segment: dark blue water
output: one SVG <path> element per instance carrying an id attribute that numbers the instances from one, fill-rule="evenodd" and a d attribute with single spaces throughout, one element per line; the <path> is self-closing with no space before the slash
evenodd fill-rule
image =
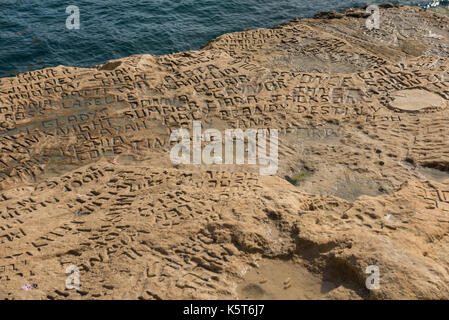
<path id="1" fill-rule="evenodd" d="M 41 68 L 62 65 L 85 67 L 101 64 L 111 59 L 124 57 L 134 54 L 148 53 L 154 55 L 158 55 L 200 48 L 210 40 L 225 33 L 260 27 L 270 27 L 296 17 L 309 17 L 321 11 L 338 10 L 386 2 L 371 0 L 134 0 L 89 0 L 62 1 L 58 0 L 0 0 L 0 77 Z M 80 10 L 80 30 L 67 30 L 66 25 L 66 7 L 70 5 L 76 5 Z M 419 5 L 425 7 L 432 3 L 449 4 L 448 0 L 400 0 L 389 2 Z"/>

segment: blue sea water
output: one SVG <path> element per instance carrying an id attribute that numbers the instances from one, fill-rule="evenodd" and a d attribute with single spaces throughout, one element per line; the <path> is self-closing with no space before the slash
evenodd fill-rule
<path id="1" fill-rule="evenodd" d="M 225 33 L 260 27 L 270 27 L 296 17 L 310 17 L 321 11 L 338 10 L 386 2 L 373 0 L 138 0 L 73 0 L 69 1 L 53 0 L 0 0 L 0 77 L 36 69 L 60 65 L 87 67 L 103 63 L 109 60 L 144 53 L 159 55 L 188 50 L 197 49 L 212 39 Z M 80 11 L 80 30 L 70 30 L 66 28 L 66 8 L 69 4 L 77 6 Z M 389 2 L 425 6 L 432 5 L 449 5 L 449 0 L 400 0 Z"/>

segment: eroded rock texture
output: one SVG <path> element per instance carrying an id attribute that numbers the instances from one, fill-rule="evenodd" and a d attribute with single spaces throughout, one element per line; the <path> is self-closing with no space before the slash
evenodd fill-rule
<path id="1" fill-rule="evenodd" d="M 361 8 L 339 13 L 323 13 L 312 19 L 294 20 L 279 26 L 223 35 L 199 50 L 163 56 L 136 55 L 90 69 L 59 66 L 0 80 L 0 298 L 7 299 L 110 299 L 322 298 L 343 299 L 449 298 L 449 17 L 414 7 L 386 5 L 381 8 L 381 29 L 369 31 L 365 26 L 366 14 Z M 173 165 L 169 158 L 171 130 L 192 127 L 192 121 L 201 121 L 204 128 L 279 129 L 279 169 L 276 176 L 261 176 L 256 165 Z M 66 268 L 73 264 L 80 269 L 80 289 L 66 289 Z M 372 264 L 380 269 L 380 289 L 366 289 L 366 268 Z M 29 291 L 19 289 L 28 282 L 39 286 Z"/>

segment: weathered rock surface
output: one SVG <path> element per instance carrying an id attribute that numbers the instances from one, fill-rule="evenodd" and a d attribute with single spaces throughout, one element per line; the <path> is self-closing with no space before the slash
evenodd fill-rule
<path id="1" fill-rule="evenodd" d="M 75 299 L 110 298 L 119 299 L 316 298 L 339 299 L 449 299 L 449 17 L 409 6 L 384 5 L 381 9 L 381 29 L 369 31 L 365 26 L 366 11 L 355 8 L 342 13 L 323 13 L 312 19 L 296 19 L 279 26 L 223 35 L 199 50 L 163 56 L 136 55 L 93 68 L 55 67 L 0 80 L 0 299 Z M 191 128 L 193 120 L 201 121 L 204 128 L 262 128 L 279 130 L 279 169 L 276 176 L 260 176 L 257 165 L 173 165 L 169 159 L 171 129 Z M 80 289 L 66 289 L 66 268 L 72 264 L 80 269 Z M 373 265 L 380 269 L 380 289 L 366 289 L 366 267 Z M 30 291 L 19 290 L 26 283 L 38 283 L 38 287 Z M 445 36 L 439 39 L 428 34 Z"/>

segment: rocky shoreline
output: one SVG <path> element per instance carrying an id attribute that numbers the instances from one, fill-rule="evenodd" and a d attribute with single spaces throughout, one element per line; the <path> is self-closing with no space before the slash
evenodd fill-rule
<path id="1" fill-rule="evenodd" d="M 311 19 L 294 19 L 276 27 L 224 34 L 198 50 L 162 56 L 136 55 L 92 68 L 54 67 L 0 79 L 0 299 L 440 299 L 449 299 L 449 115 L 449 16 L 415 7 L 387 4 L 380 6 L 380 29 L 369 30 L 366 26 L 367 13 L 362 9 L 322 13 Z M 205 129 L 278 130 L 278 168 L 275 176 L 260 176 L 260 165 L 176 164 L 170 161 L 170 133 L 181 128 L 190 130 L 195 120 Z M 72 271 L 79 270 L 80 287 L 66 286 Z"/>
<path id="2" fill-rule="evenodd" d="M 447 7 L 441 7 L 431 8 L 430 10 L 438 13 L 441 14 L 449 16 L 449 6 L 445 6 Z"/>

